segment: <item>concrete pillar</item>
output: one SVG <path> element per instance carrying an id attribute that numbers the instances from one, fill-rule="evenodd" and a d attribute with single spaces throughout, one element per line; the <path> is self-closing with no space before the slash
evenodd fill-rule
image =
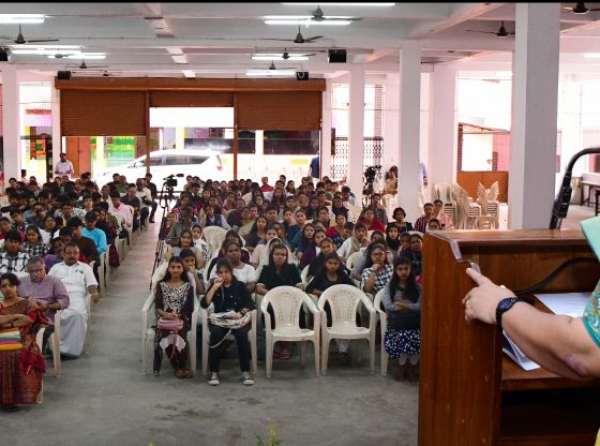
<path id="1" fill-rule="evenodd" d="M 429 178 L 430 188 L 433 194 L 435 183 L 452 183 L 456 181 L 457 133 L 456 93 L 457 79 L 456 67 L 443 64 L 435 67 L 435 70 L 431 76 L 430 93 L 430 109 L 431 117 L 429 129 L 430 133 L 429 170 Z"/>
<path id="2" fill-rule="evenodd" d="M 400 134 L 400 158 L 399 181 L 399 204 L 406 212 L 408 221 L 414 222 L 420 216 L 419 195 L 420 183 L 419 179 L 420 147 L 420 103 L 421 71 L 421 53 L 419 42 L 413 41 L 406 41 L 400 51 L 400 120 L 399 124 Z"/>
<path id="3" fill-rule="evenodd" d="M 185 147 L 185 134 L 186 130 L 185 127 L 176 127 L 175 132 L 175 148 L 179 150 L 183 150 Z"/>
<path id="4" fill-rule="evenodd" d="M 548 228 L 554 199 L 556 161 L 557 115 L 558 92 L 560 12 L 561 8 L 560 3 L 516 3 L 516 28 L 513 70 L 512 118 L 509 184 L 509 206 L 508 225 L 509 229 L 525 229 Z"/>
<path id="5" fill-rule="evenodd" d="M 62 143 L 60 104 L 60 91 L 55 88 L 52 81 L 51 88 L 51 105 L 52 127 L 52 161 L 53 167 L 52 171 L 54 177 L 54 170 L 56 165 L 60 160 L 61 147 Z"/>
<path id="6" fill-rule="evenodd" d="M 384 109 L 383 117 L 384 121 L 383 131 L 384 141 L 382 165 L 382 171 L 387 172 L 392 165 L 399 166 L 400 147 L 399 127 L 400 115 L 399 116 L 400 90 L 399 79 L 397 74 L 389 74 L 385 86 Z"/>
<path id="7" fill-rule="evenodd" d="M 254 171 L 251 176 L 253 178 L 257 177 L 257 181 L 261 181 L 259 177 L 265 176 L 269 177 L 270 184 L 274 184 L 274 180 L 272 178 L 271 172 L 268 168 L 268 164 L 264 161 L 264 130 L 255 130 L 255 155 L 254 159 L 257 163 L 252 167 L 254 167 Z M 261 174 L 257 174 L 258 172 L 262 172 Z"/>
<path id="8" fill-rule="evenodd" d="M 12 177 L 20 179 L 21 175 L 21 156 L 20 127 L 19 110 L 20 110 L 18 73 L 17 66 L 4 63 L 2 69 L 3 107 L 2 106 L 3 128 L 4 162 L 3 170 L 6 185 L 8 185 L 8 180 Z"/>
<path id="9" fill-rule="evenodd" d="M 350 70 L 349 96 L 348 143 L 348 171 L 347 184 L 356 196 L 358 202 L 361 202 L 362 195 L 363 177 L 364 137 L 364 120 L 365 78 L 364 68 L 359 65 L 353 65 Z"/>
<path id="10" fill-rule="evenodd" d="M 563 101 L 561 137 L 560 180 L 557 185 L 558 188 L 568 164 L 573 155 L 585 148 L 583 145 L 582 122 L 582 84 L 575 74 L 568 74 L 564 82 L 564 88 L 562 94 Z M 582 157 L 575 165 L 573 171 L 573 176 L 580 176 L 586 169 L 586 159 Z M 588 161 L 591 158 L 587 157 Z"/>
<path id="11" fill-rule="evenodd" d="M 333 178 L 331 171 L 331 154 L 332 140 L 331 136 L 332 122 L 332 112 L 331 108 L 332 92 L 332 83 L 330 79 L 326 79 L 326 89 L 323 93 L 322 100 L 322 116 L 320 158 L 320 173 L 321 177 L 326 176 Z M 307 175 L 308 170 L 303 175 Z"/>

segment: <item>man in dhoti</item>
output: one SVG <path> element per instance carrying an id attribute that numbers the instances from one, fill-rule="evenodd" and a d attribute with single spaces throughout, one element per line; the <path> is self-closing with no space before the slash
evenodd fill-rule
<path id="1" fill-rule="evenodd" d="M 77 243 L 71 242 L 64 249 L 64 261 L 53 266 L 48 275 L 61 279 L 67 291 L 70 301 L 69 307 L 63 310 L 61 321 L 60 351 L 62 355 L 75 358 L 81 355 L 86 339 L 88 315 L 88 306 L 87 302 L 88 296 L 94 302 L 99 301 L 98 286 L 91 267 L 79 261 L 80 252 Z"/>

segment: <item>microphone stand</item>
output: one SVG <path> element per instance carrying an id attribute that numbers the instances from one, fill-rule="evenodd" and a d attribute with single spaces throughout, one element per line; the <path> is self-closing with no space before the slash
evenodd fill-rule
<path id="1" fill-rule="evenodd" d="M 572 179 L 572 171 L 575 163 L 581 156 L 592 154 L 600 154 L 600 147 L 594 148 L 587 148 L 579 152 L 572 157 L 568 165 L 564 175 L 562 185 L 554 202 L 549 229 L 560 229 L 563 220 L 567 215 L 572 193 L 571 181 Z"/>

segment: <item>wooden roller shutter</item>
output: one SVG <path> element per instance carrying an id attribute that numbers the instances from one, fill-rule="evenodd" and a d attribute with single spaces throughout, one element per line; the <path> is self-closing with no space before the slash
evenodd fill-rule
<path id="1" fill-rule="evenodd" d="M 150 91 L 150 107 L 233 107 L 233 93 L 227 92 L 191 91 Z"/>
<path id="2" fill-rule="evenodd" d="M 280 92 L 238 92 L 238 121 L 240 130 L 275 130 L 288 131 L 319 130 L 321 126 L 322 104 L 322 91 L 284 91 Z"/>
<path id="3" fill-rule="evenodd" d="M 146 106 L 145 101 L 146 92 L 142 91 L 106 91 L 62 90 L 60 95 L 61 113 L 61 128 L 63 136 L 128 136 L 145 135 Z"/>

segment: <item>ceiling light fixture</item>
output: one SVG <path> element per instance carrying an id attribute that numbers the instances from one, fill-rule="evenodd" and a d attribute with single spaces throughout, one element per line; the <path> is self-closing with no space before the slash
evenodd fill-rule
<path id="1" fill-rule="evenodd" d="M 76 49 L 45 48 L 42 49 L 38 48 L 34 48 L 30 49 L 24 48 L 16 48 L 11 50 L 14 55 L 32 55 L 49 56 L 54 55 L 58 53 L 62 54 L 63 56 L 78 55 L 82 54 L 80 50 Z"/>
<path id="2" fill-rule="evenodd" d="M 59 58 L 77 59 L 94 60 L 102 60 L 106 58 L 106 53 L 75 53 L 66 55 L 64 51 L 60 51 L 55 54 L 48 55 L 48 58 L 54 59 Z M 56 57 L 58 53 L 61 57 Z"/>
<path id="3" fill-rule="evenodd" d="M 186 78 L 195 78 L 195 72 L 191 70 L 182 70 L 182 72 Z"/>
<path id="4" fill-rule="evenodd" d="M 277 69 L 277 70 L 264 69 L 247 70 L 246 75 L 249 76 L 295 76 L 295 70 L 281 70 Z"/>
<path id="5" fill-rule="evenodd" d="M 587 58 L 600 58 L 600 53 L 584 53 L 584 57 Z"/>
<path id="6" fill-rule="evenodd" d="M 309 60 L 309 56 L 299 55 L 291 55 L 287 58 L 285 58 L 280 54 L 255 54 L 251 56 L 253 60 L 268 61 L 279 60 L 300 61 L 304 61 Z"/>
<path id="7" fill-rule="evenodd" d="M 0 24 L 39 24 L 44 23 L 46 15 L 40 14 L 0 14 Z"/>
<path id="8" fill-rule="evenodd" d="M 283 5 L 326 5 L 327 7 L 332 6 L 348 6 L 371 7 L 389 7 L 397 5 L 395 3 L 377 2 L 379 3 L 280 3 Z"/>
<path id="9" fill-rule="evenodd" d="M 305 16 L 302 18 L 297 18 L 291 19 L 282 17 L 277 19 L 269 18 L 268 19 L 266 15 L 264 18 L 264 23 L 268 25 L 302 25 L 311 26 L 315 25 L 340 26 L 349 25 L 353 22 L 350 20 L 327 20 L 326 16 L 324 20 L 318 21 L 313 20 L 310 16 Z"/>

